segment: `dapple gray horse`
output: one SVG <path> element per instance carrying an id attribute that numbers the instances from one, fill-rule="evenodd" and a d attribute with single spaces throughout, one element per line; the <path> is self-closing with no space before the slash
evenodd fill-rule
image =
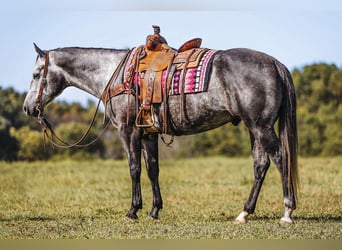
<path id="1" fill-rule="evenodd" d="M 246 223 L 249 215 L 254 213 L 258 196 L 270 163 L 271 158 L 281 175 L 285 210 L 280 223 L 294 223 L 291 215 L 296 206 L 296 195 L 298 178 L 297 171 L 297 145 L 296 100 L 295 91 L 291 76 L 286 67 L 274 58 L 263 53 L 247 49 L 232 49 L 223 51 L 218 51 L 213 57 L 207 92 L 192 94 L 187 94 L 183 104 L 185 119 L 180 118 L 181 95 L 169 96 L 168 100 L 169 134 L 186 135 L 197 133 L 213 129 L 229 122 L 235 125 L 242 121 L 249 130 L 254 162 L 254 182 L 249 196 L 243 210 L 236 219 L 234 223 Z M 63 91 L 66 87 L 73 86 L 85 91 L 98 98 L 102 95 L 107 83 L 115 70 L 119 70 L 120 76 L 114 80 L 114 86 L 122 83 L 123 71 L 121 65 L 129 50 L 104 49 L 71 47 L 67 48 L 60 48 L 49 51 L 44 51 L 35 46 L 38 55 L 33 72 L 33 78 L 23 106 L 24 111 L 27 115 L 36 116 L 42 111 L 44 107 Z M 136 220 L 138 210 L 142 208 L 142 201 L 140 181 L 141 169 L 141 152 L 144 158 L 153 193 L 153 205 L 150 214 L 153 218 L 158 218 L 163 205 L 158 178 L 159 174 L 158 151 L 158 134 L 145 134 L 143 129 L 135 126 L 136 110 L 135 98 L 130 94 L 124 93 L 114 97 L 107 103 L 106 114 L 112 123 L 118 130 L 127 155 L 132 183 L 132 204 L 127 216 Z M 279 119 L 279 130 L 277 135 L 274 129 L 274 124 Z M 163 108 L 163 103 L 159 108 L 161 115 Z"/>

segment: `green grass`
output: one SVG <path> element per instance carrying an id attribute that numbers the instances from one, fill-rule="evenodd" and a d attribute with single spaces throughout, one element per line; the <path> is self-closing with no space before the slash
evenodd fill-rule
<path id="1" fill-rule="evenodd" d="M 256 213 L 251 216 L 248 225 L 234 225 L 232 222 L 241 211 L 249 193 L 253 180 L 252 160 L 248 158 L 243 159 L 218 157 L 207 158 L 161 161 L 160 182 L 165 207 L 160 213 L 161 220 L 153 220 L 148 215 L 152 202 L 151 188 L 145 170 L 142 174 L 142 188 L 144 207 L 139 213 L 139 221 L 133 221 L 125 218 L 131 201 L 131 184 L 126 161 L 44 162 L 27 163 L 23 162 L 9 163 L 0 162 L 0 239 L 14 239 L 89 238 L 121 238 L 202 239 L 230 238 L 235 239 L 342 239 L 342 157 L 299 159 L 301 186 L 300 187 L 298 209 L 293 213 L 296 224 L 284 227 L 277 224 L 283 212 L 283 199 L 279 174 L 273 165 L 270 169 L 258 201 Z"/>

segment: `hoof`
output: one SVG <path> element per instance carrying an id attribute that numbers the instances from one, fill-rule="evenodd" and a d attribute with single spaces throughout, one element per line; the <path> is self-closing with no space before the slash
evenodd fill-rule
<path id="1" fill-rule="evenodd" d="M 292 220 L 290 217 L 285 217 L 285 216 L 281 218 L 279 224 L 282 225 L 289 225 L 294 224 L 293 218 Z"/>
<path id="2" fill-rule="evenodd" d="M 159 218 L 159 208 L 156 207 L 152 208 L 152 209 L 150 213 L 150 216 L 154 219 L 158 220 Z"/>
<path id="3" fill-rule="evenodd" d="M 243 220 L 237 219 L 235 219 L 234 224 L 237 225 L 247 224 L 248 220 L 247 222 L 247 219 L 241 219 Z"/>
<path id="4" fill-rule="evenodd" d="M 137 215 L 135 214 L 127 213 L 126 218 L 133 220 L 138 220 L 139 219 Z"/>
<path id="5" fill-rule="evenodd" d="M 159 220 L 159 216 L 158 215 L 156 216 L 151 214 L 150 217 L 155 220 Z"/>
<path id="6" fill-rule="evenodd" d="M 246 224 L 248 222 L 247 219 L 247 218 L 249 214 L 247 212 L 243 211 L 243 213 L 242 211 L 236 219 L 235 218 L 234 224 Z"/>

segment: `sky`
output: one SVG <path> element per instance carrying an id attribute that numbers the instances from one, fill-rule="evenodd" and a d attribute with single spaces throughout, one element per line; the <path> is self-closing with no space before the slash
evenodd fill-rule
<path id="1" fill-rule="evenodd" d="M 0 7 L 0 84 L 1 88 L 12 87 L 21 92 L 28 91 L 36 56 L 33 46 L 33 41 L 44 50 L 71 46 L 86 47 L 115 48 L 119 49 L 136 47 L 144 43 L 147 35 L 153 33 L 152 25 L 157 23 L 161 28 L 161 35 L 166 38 L 170 46 L 177 48 L 187 40 L 197 37 L 202 37 L 202 47 L 217 49 L 229 49 L 239 47 L 249 48 L 262 51 L 276 58 L 287 66 L 290 70 L 314 63 L 333 63 L 342 69 L 342 52 L 341 48 L 342 34 L 342 0 L 289 0 L 285 1 L 269 0 L 219 0 L 188 0 L 159 1 L 155 0 L 95 0 L 60 0 L 56 1 L 36 0 L 25 1 L 19 0 L 3 0 Z M 86 93 L 74 88 L 69 88 L 57 99 L 71 102 L 75 101 L 86 104 L 88 99 L 96 100 Z"/>

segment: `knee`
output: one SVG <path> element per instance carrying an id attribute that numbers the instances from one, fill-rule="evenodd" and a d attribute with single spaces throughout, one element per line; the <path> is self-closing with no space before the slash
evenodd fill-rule
<path id="1" fill-rule="evenodd" d="M 141 173 L 141 168 L 140 164 L 130 164 L 130 174 L 132 178 L 135 177 L 139 177 Z"/>

